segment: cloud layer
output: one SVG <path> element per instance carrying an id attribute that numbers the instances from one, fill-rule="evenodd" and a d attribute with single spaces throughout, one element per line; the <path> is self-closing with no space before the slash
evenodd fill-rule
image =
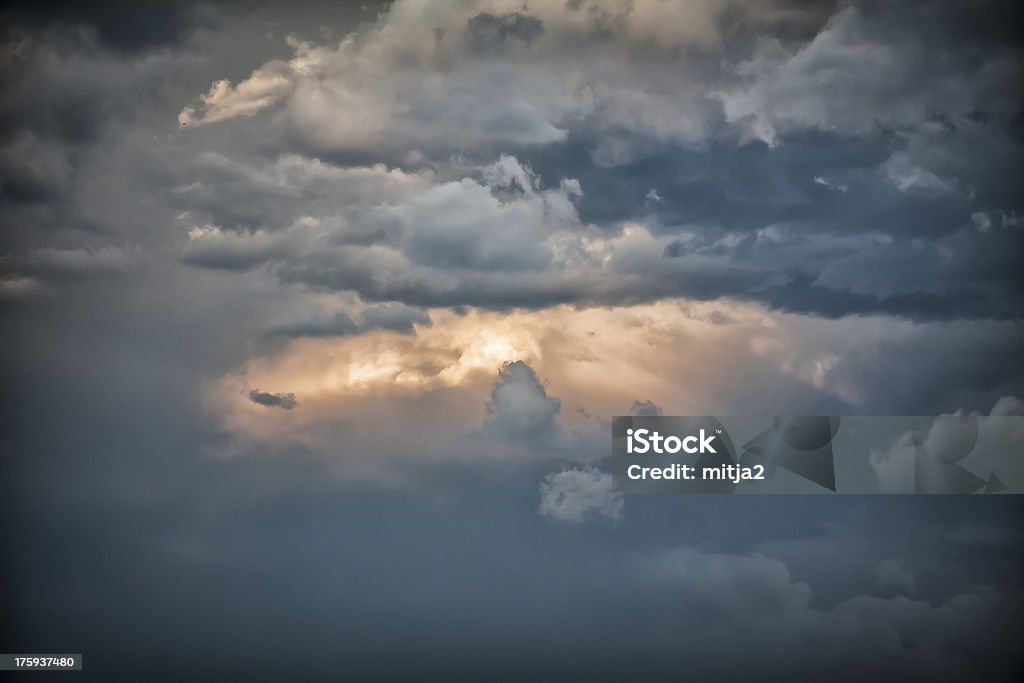
<path id="1" fill-rule="evenodd" d="M 0 10 L 0 382 L 3 386 L 0 509 L 14 554 L 0 569 L 9 651 L 46 651 L 54 642 L 77 643 L 102 679 L 196 678 L 196 672 L 307 679 L 493 678 L 496 669 L 513 679 L 844 678 L 994 679 L 1020 665 L 1013 639 L 1021 618 L 1020 504 L 1011 497 L 620 496 L 605 471 L 610 416 L 620 414 L 1019 414 L 1024 388 L 1019 170 L 1024 153 L 1021 48 L 1008 3 L 587 0 L 527 4 L 514 0 L 392 3 L 266 2 L 240 8 L 220 3 L 9 5 Z M 876 457 L 877 476 L 897 486 L 904 479 L 907 442 Z M 166 651 L 168 642 L 193 654 L 185 665 Z"/>

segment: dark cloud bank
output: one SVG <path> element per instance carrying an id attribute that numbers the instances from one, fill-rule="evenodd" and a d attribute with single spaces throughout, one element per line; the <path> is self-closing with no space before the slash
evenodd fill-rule
<path id="1" fill-rule="evenodd" d="M 525 363 L 498 370 L 479 433 L 526 452 L 539 437 L 559 442 L 556 456 L 409 466 L 413 486 L 350 483 L 336 476 L 330 457 L 295 445 L 245 445 L 243 457 L 211 457 L 239 441 L 204 407 L 203 387 L 275 343 L 429 325 L 424 307 L 543 308 L 557 303 L 624 305 L 673 297 L 732 298 L 819 318 L 870 316 L 917 323 L 913 333 L 840 358 L 834 372 L 858 379 L 865 391 L 851 412 L 920 414 L 959 409 L 986 411 L 1004 394 L 1024 395 L 1020 315 L 1024 207 L 1018 187 L 1024 137 L 1020 45 L 1012 3 L 725 3 L 706 17 L 665 19 L 585 1 L 532 10 L 463 6 L 421 18 L 403 6 L 333 9 L 317 4 L 11 4 L 1 12 L 0 107 L 0 314 L 3 318 L 0 516 L 6 547 L 0 569 L 4 652 L 82 652 L 86 669 L 75 680 L 492 680 L 863 679 L 1016 680 L 1021 671 L 1022 502 L 1008 497 L 617 497 L 570 450 L 592 443 L 563 426 L 561 401 Z M 303 395 L 251 386 L 242 396 L 274 417 L 303 411 Z M 337 293 L 352 310 L 320 309 L 304 297 Z M 366 444 L 354 438 L 337 446 L 343 461 Z M 631 410 L 651 415 L 661 408 L 638 396 Z M 805 408 L 765 403 L 764 415 Z"/>

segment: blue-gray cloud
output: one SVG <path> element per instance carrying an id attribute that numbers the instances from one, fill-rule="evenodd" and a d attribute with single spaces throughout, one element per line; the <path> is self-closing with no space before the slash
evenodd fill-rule
<path id="1" fill-rule="evenodd" d="M 87 5 L 41 10 L 20 3 L 0 16 L 0 282 L 22 285 L 26 295 L 3 300 L 0 512 L 12 552 L 0 571 L 6 651 L 45 651 L 57 642 L 77 645 L 96 679 L 196 678 L 197 671 L 260 678 L 423 678 L 608 679 L 789 677 L 998 679 L 1020 665 L 1015 638 L 1021 620 L 1021 504 L 1013 498 L 618 497 L 600 471 L 605 440 L 581 438 L 561 421 L 576 414 L 526 363 L 503 368 L 489 398 L 450 403 L 474 412 L 475 440 L 441 464 L 424 456 L 449 446 L 422 423 L 402 420 L 455 390 L 398 398 L 394 444 L 372 444 L 345 411 L 329 416 L 342 438 L 319 452 L 297 438 L 252 444 L 206 406 L 204 389 L 272 348 L 429 324 L 426 307 L 530 308 L 623 305 L 666 298 L 740 299 L 800 314 L 779 339 L 795 348 L 812 340 L 820 317 L 851 340 L 824 372 L 844 398 L 789 373 L 784 355 L 722 380 L 714 407 L 748 413 L 988 411 L 999 396 L 1024 395 L 1020 302 L 1022 112 L 1020 39 L 1008 3 L 621 3 L 575 0 L 504 11 L 484 3 L 375 6 L 266 3 L 245 12 L 179 4 L 156 10 Z M 308 413 L 306 394 L 263 383 L 233 394 L 259 419 L 292 421 Z M 361 455 L 403 464 L 400 480 L 353 485 Z M 529 455 L 547 444 L 546 458 L 488 458 L 498 449 Z M 680 338 L 679 354 L 701 354 L 697 336 Z M 706 321 L 728 328 L 731 312 Z M 658 408 L 638 399 L 633 413 Z"/>
<path id="2" fill-rule="evenodd" d="M 291 410 L 296 407 L 298 403 L 293 393 L 276 393 L 264 392 L 257 389 L 253 389 L 247 394 L 250 401 L 263 406 L 280 408 L 286 410 Z"/>

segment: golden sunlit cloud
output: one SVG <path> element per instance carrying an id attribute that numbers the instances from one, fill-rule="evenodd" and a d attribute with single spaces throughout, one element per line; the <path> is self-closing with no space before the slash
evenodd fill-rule
<path id="1" fill-rule="evenodd" d="M 849 340 L 849 325 L 857 325 L 861 337 L 876 327 L 879 338 L 908 331 L 913 325 L 887 319 L 882 328 L 869 319 L 832 321 L 767 311 L 756 305 L 731 301 L 699 302 L 668 300 L 636 306 L 582 308 L 562 306 L 536 311 L 491 312 L 471 310 L 462 316 L 445 309 L 431 310 L 432 325 L 417 325 L 411 334 L 377 330 L 350 336 L 294 339 L 267 355 L 254 358 L 209 389 L 209 406 L 223 417 L 227 430 L 254 440 L 291 441 L 320 452 L 335 452 L 372 435 L 376 442 L 416 439 L 418 457 L 427 457 L 423 445 L 480 428 L 486 414 L 485 404 L 502 364 L 519 360 L 534 368 L 549 395 L 561 399 L 560 422 L 569 430 L 598 430 L 610 416 L 629 412 L 634 401 L 653 401 L 667 414 L 725 414 L 754 401 L 789 400 L 803 392 L 824 390 L 846 400 L 856 400 L 856 386 L 831 373 Z M 249 400 L 251 390 L 295 395 L 296 408 L 285 411 Z"/>

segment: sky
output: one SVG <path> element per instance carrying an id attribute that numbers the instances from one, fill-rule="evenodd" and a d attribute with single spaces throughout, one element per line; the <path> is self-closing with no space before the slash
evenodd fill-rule
<path id="1" fill-rule="evenodd" d="M 83 653 L 86 679 L 386 679 L 620 680 L 914 677 L 1013 679 L 1024 664 L 1014 637 L 1022 623 L 1023 505 L 1012 496 L 745 496 L 624 495 L 612 486 L 610 426 L 613 415 L 1024 415 L 1022 300 L 1024 60 L 1012 2 L 599 1 L 299 2 L 9 2 L 0 11 L 0 401 L 0 519 L 8 548 L 0 567 L 4 619 L 0 651 Z"/>

